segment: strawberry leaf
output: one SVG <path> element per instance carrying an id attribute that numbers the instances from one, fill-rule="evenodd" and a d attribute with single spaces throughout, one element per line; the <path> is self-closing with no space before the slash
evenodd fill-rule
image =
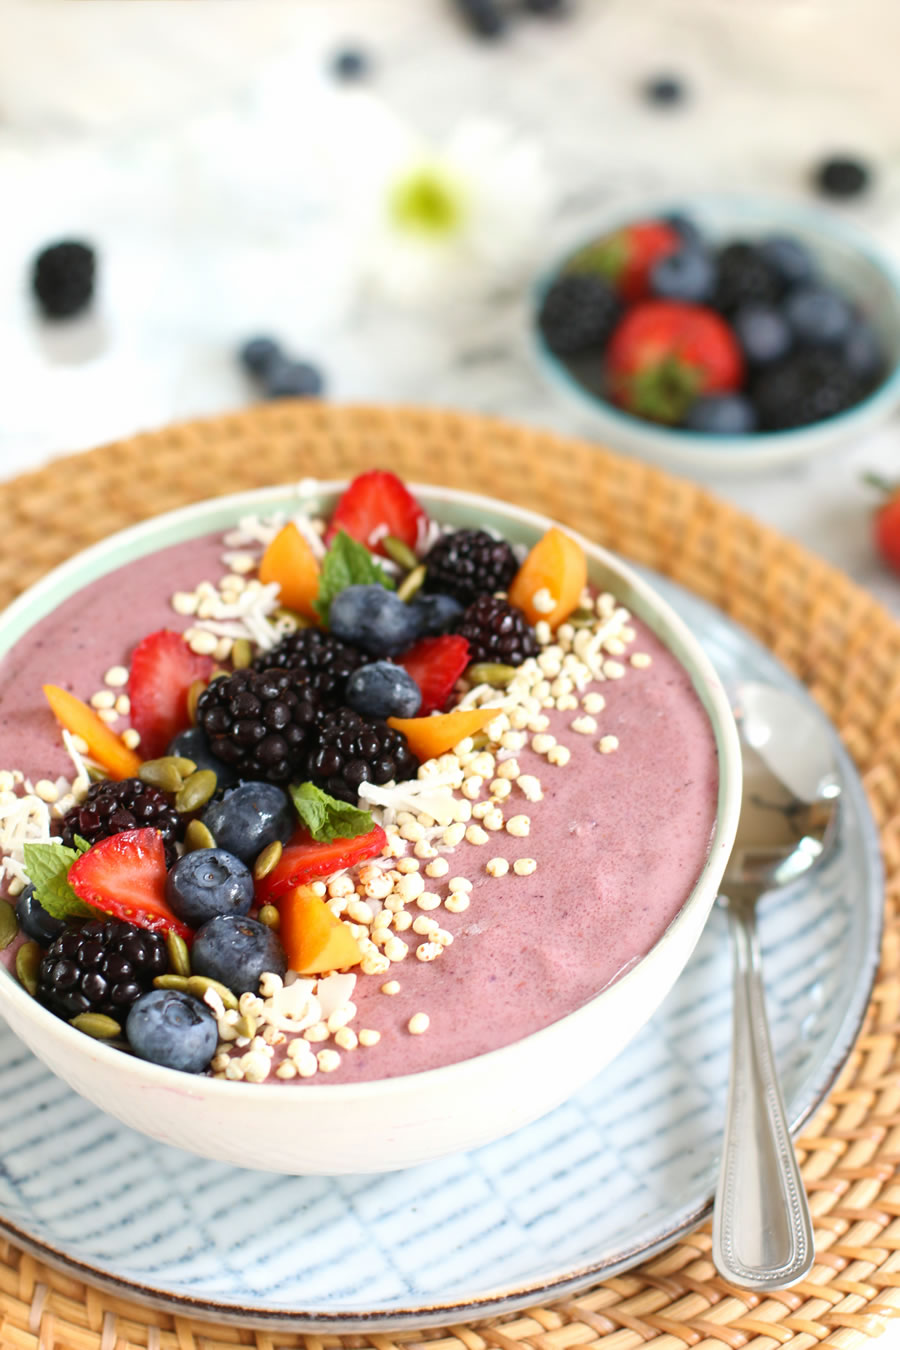
<path id="1" fill-rule="evenodd" d="M 332 797 L 310 782 L 292 786 L 289 790 L 297 812 L 313 840 L 317 842 L 330 842 L 338 838 L 353 838 L 370 833 L 374 823 L 370 813 Z"/>
<path id="2" fill-rule="evenodd" d="M 25 867 L 39 903 L 52 917 L 62 920 L 76 917 L 95 918 L 97 911 L 85 903 L 78 897 L 68 881 L 68 870 L 84 850 L 71 849 L 61 844 L 51 843 L 25 843 L 24 848 Z"/>
<path id="3" fill-rule="evenodd" d="M 377 583 L 390 590 L 395 589 L 393 582 L 363 545 L 353 539 L 341 529 L 332 542 L 321 564 L 318 595 L 313 604 L 323 623 L 327 625 L 331 602 L 339 593 L 351 585 Z"/>

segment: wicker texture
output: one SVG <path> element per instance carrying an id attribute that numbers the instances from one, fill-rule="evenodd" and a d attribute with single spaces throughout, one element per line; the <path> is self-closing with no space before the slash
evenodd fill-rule
<path id="1" fill-rule="evenodd" d="M 682 1240 L 661 1256 L 582 1295 L 506 1318 L 429 1333 L 343 1337 L 282 1334 L 218 1326 L 159 1313 L 98 1292 L 0 1241 L 0 1345 L 28 1350 L 57 1346 L 83 1350 L 215 1350 L 225 1346 L 383 1349 L 427 1342 L 430 1350 L 559 1350 L 603 1341 L 605 1350 L 667 1349 L 770 1350 L 790 1342 L 793 1350 L 821 1343 L 848 1350 L 880 1332 L 900 1307 L 900 1037 L 900 629 L 874 600 L 833 569 L 693 485 L 579 442 L 471 415 L 416 409 L 336 408 L 286 402 L 218 418 L 179 425 L 69 458 L 0 486 L 3 553 L 0 559 L 0 605 L 74 551 L 135 521 L 204 497 L 308 476 L 341 477 L 375 465 L 392 468 L 406 479 L 463 487 L 541 510 L 626 556 L 670 575 L 722 609 L 760 638 L 803 680 L 838 727 L 862 774 L 880 829 L 888 879 L 886 927 L 881 969 L 862 1035 L 836 1088 L 798 1142 L 816 1230 L 818 1262 L 806 1282 L 765 1298 L 732 1289 L 713 1271 L 707 1228 Z"/>

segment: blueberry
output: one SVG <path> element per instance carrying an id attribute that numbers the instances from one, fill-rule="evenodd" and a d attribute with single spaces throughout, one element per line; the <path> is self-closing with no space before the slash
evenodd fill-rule
<path id="1" fill-rule="evenodd" d="M 663 221 L 680 236 L 684 244 L 700 248 L 704 247 L 704 240 L 700 228 L 692 218 L 680 211 L 674 211 L 663 216 Z"/>
<path id="2" fill-rule="evenodd" d="M 368 56 L 361 48 L 348 46 L 339 50 L 333 57 L 331 65 L 332 72 L 336 78 L 342 81 L 351 82 L 365 78 L 370 72 L 370 61 Z"/>
<path id="3" fill-rule="evenodd" d="M 435 636 L 448 632 L 462 615 L 464 608 L 463 604 L 452 596 L 441 594 L 426 594 L 420 591 L 411 602 L 411 607 L 417 614 L 420 627 L 420 636 Z"/>
<path id="4" fill-rule="evenodd" d="M 569 9 L 568 0 L 523 0 L 523 7 L 527 12 L 537 15 L 544 16 L 563 17 Z"/>
<path id="5" fill-rule="evenodd" d="M 282 359 L 282 351 L 279 343 L 274 339 L 268 336 L 258 336 L 245 342 L 240 349 L 239 356 L 241 363 L 248 372 L 255 376 L 263 378 L 276 361 Z"/>
<path id="6" fill-rule="evenodd" d="M 816 265 L 807 247 L 797 238 L 786 236 L 773 236 L 763 241 L 759 247 L 759 252 L 783 283 L 788 286 L 802 285 L 814 280 L 816 273 Z"/>
<path id="7" fill-rule="evenodd" d="M 214 755 L 210 749 L 206 736 L 202 728 L 195 726 L 184 731 L 175 736 L 169 745 L 166 752 L 167 756 L 177 756 L 190 759 L 196 764 L 198 769 L 209 769 L 216 773 L 217 780 L 217 788 L 222 789 L 232 785 L 239 780 L 235 770 Z"/>
<path id="8" fill-rule="evenodd" d="M 657 106 L 673 106 L 683 101 L 686 95 L 686 89 L 683 82 L 679 77 L 669 74 L 662 74 L 650 78 L 643 84 L 643 93 L 646 100 Z"/>
<path id="9" fill-rule="evenodd" d="M 253 878 L 247 866 L 240 859 L 220 848 L 194 850 L 184 855 L 169 872 L 166 881 L 166 898 L 175 915 L 192 928 L 197 928 L 213 917 L 224 914 L 246 915 L 255 900 Z"/>
<path id="10" fill-rule="evenodd" d="M 15 908 L 19 926 L 26 936 L 44 946 L 48 946 L 65 930 L 65 923 L 49 914 L 36 898 L 34 886 L 29 884 L 18 897 Z"/>
<path id="11" fill-rule="evenodd" d="M 490 39 L 500 37 L 505 29 L 506 21 L 504 15 L 494 0 L 455 0 L 456 8 L 464 22 L 477 36 Z"/>
<path id="12" fill-rule="evenodd" d="M 295 397 L 300 398 L 315 397 L 322 393 L 324 386 L 323 377 L 316 367 L 305 362 L 286 359 L 282 357 L 274 361 L 267 369 L 264 376 L 265 392 L 268 398 L 276 398 Z"/>
<path id="13" fill-rule="evenodd" d="M 793 289 L 785 298 L 783 312 L 797 340 L 812 346 L 834 346 L 844 341 L 850 330 L 852 322 L 852 313 L 845 299 L 835 292 L 824 287 L 810 285 Z"/>
<path id="14" fill-rule="evenodd" d="M 748 400 L 739 395 L 707 395 L 697 399 L 689 409 L 684 423 L 688 429 L 706 434 L 729 435 L 741 435 L 756 431 L 756 419 L 754 411 Z"/>
<path id="15" fill-rule="evenodd" d="M 736 310 L 732 318 L 732 327 L 748 362 L 754 365 L 763 365 L 785 356 L 792 345 L 793 339 L 791 329 L 784 315 L 772 306 L 758 304 L 748 304 Z"/>
<path id="16" fill-rule="evenodd" d="M 420 620 L 417 611 L 399 599 L 395 593 L 377 584 L 355 584 L 346 588 L 337 595 L 330 605 L 329 627 L 333 635 L 350 643 L 375 656 L 387 656 L 397 653 L 412 644 L 420 634 Z"/>
<path id="17" fill-rule="evenodd" d="M 264 848 L 277 841 L 285 844 L 296 828 L 297 822 L 293 807 L 285 792 L 271 784 L 260 782 L 248 782 L 229 789 L 208 805 L 202 816 L 202 821 L 212 834 L 217 846 L 246 863 L 252 862 Z"/>
<path id="18" fill-rule="evenodd" d="M 365 717 L 384 718 L 393 716 L 402 718 L 415 717 L 421 704 L 421 691 L 415 681 L 403 668 L 388 661 L 379 661 L 356 668 L 346 684 L 345 700 L 348 706 Z"/>
<path id="19" fill-rule="evenodd" d="M 871 176 L 869 167 L 860 159 L 848 156 L 831 156 L 819 164 L 814 171 L 814 181 L 820 192 L 830 197 L 847 198 L 860 194 L 868 187 Z"/>
<path id="20" fill-rule="evenodd" d="M 847 368 L 867 384 L 872 385 L 881 377 L 884 367 L 884 358 L 879 338 L 870 323 L 862 318 L 854 318 L 842 346 L 843 357 Z"/>
<path id="21" fill-rule="evenodd" d="M 659 298 L 704 304 L 711 298 L 715 283 L 715 265 L 710 255 L 697 247 L 685 247 L 660 259 L 651 269 L 649 279 L 651 292 Z"/>
<path id="22" fill-rule="evenodd" d="M 271 929 L 253 919 L 238 916 L 222 915 L 209 920 L 196 933 L 191 952 L 192 972 L 217 980 L 238 995 L 245 992 L 257 993 L 260 976 L 267 972 L 284 976 L 287 968 L 286 956 L 278 937 Z"/>
<path id="23" fill-rule="evenodd" d="M 135 1054 L 148 1061 L 185 1072 L 199 1073 L 205 1070 L 216 1052 L 218 1037 L 217 1020 L 207 1006 L 198 999 L 177 990 L 155 989 L 139 997 L 129 1011 L 125 1028 L 128 1041 Z"/>

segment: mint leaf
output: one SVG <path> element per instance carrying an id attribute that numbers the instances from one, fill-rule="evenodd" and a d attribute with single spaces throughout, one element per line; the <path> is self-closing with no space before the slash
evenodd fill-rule
<path id="1" fill-rule="evenodd" d="M 91 846 L 89 842 L 81 836 L 77 834 L 73 834 L 73 840 L 76 848 L 79 854 L 83 854 L 89 850 Z"/>
<path id="2" fill-rule="evenodd" d="M 298 814 L 315 842 L 330 842 L 337 838 L 352 838 L 369 833 L 375 826 L 370 813 L 332 797 L 310 782 L 291 786 L 289 790 Z"/>
<path id="3" fill-rule="evenodd" d="M 97 911 L 83 902 L 76 894 L 67 879 L 69 868 L 80 855 L 77 851 L 60 844 L 50 843 L 25 843 L 24 848 L 25 868 L 34 887 L 36 899 L 52 917 L 63 920 L 73 917 L 96 918 Z"/>
<path id="4" fill-rule="evenodd" d="M 379 584 L 390 590 L 395 589 L 393 582 L 363 545 L 341 530 L 336 535 L 322 561 L 318 594 L 313 606 L 326 626 L 331 603 L 337 594 L 353 584 Z"/>

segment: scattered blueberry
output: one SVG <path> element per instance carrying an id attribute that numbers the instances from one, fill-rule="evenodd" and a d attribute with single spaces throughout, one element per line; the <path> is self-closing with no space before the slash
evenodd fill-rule
<path id="1" fill-rule="evenodd" d="M 298 824 L 292 804 L 286 794 L 275 785 L 262 782 L 247 782 L 227 790 L 207 806 L 202 817 L 202 822 L 210 831 L 218 847 L 247 863 L 252 862 L 264 848 L 277 840 L 285 844 Z"/>
<path id="2" fill-rule="evenodd" d="M 274 931 L 255 920 L 244 917 L 222 915 L 209 920 L 196 933 L 191 952 L 191 963 L 193 972 L 217 980 L 238 995 L 245 992 L 257 993 L 259 977 L 268 971 L 283 976 L 287 968 L 286 956 L 280 941 Z"/>
<path id="3" fill-rule="evenodd" d="M 188 758 L 195 763 L 198 769 L 211 770 L 216 773 L 218 790 L 229 787 L 239 780 L 234 768 L 218 758 L 212 753 L 206 735 L 200 726 L 194 726 L 174 736 L 166 751 L 166 755 Z"/>
<path id="4" fill-rule="evenodd" d="M 280 398 L 295 397 L 300 398 L 315 397 L 323 393 L 324 381 L 319 369 L 309 363 L 278 357 L 266 369 L 263 377 L 266 396 L 270 398 Z"/>
<path id="5" fill-rule="evenodd" d="M 643 84 L 643 94 L 647 101 L 658 106 L 673 106 L 684 101 L 686 94 L 686 89 L 683 82 L 679 77 L 668 74 L 662 74 L 650 78 Z"/>
<path id="6" fill-rule="evenodd" d="M 561 17 L 565 15 L 569 7 L 568 0 L 523 0 L 523 7 L 525 11 L 536 15 L 545 16 Z"/>
<path id="7" fill-rule="evenodd" d="M 494 0 L 454 0 L 457 11 L 470 30 L 478 36 L 485 38 L 495 38 L 501 36 L 505 29 L 506 24 L 504 15 Z"/>
<path id="8" fill-rule="evenodd" d="M 743 435 L 756 430 L 756 417 L 753 407 L 745 397 L 733 394 L 701 396 L 690 406 L 684 424 L 689 430 L 715 435 Z"/>
<path id="9" fill-rule="evenodd" d="M 274 363 L 282 358 L 282 350 L 280 345 L 274 338 L 267 336 L 259 336 L 246 341 L 241 347 L 239 353 L 240 362 L 249 373 L 263 379 Z"/>
<path id="10" fill-rule="evenodd" d="M 65 923 L 49 914 L 36 898 L 34 886 L 29 884 L 18 897 L 15 908 L 19 926 L 26 936 L 44 946 L 48 946 L 65 930 Z"/>
<path id="11" fill-rule="evenodd" d="M 420 635 L 420 620 L 416 610 L 399 599 L 395 593 L 377 584 L 347 586 L 331 603 L 329 614 L 329 628 L 333 635 L 377 657 L 392 655 L 411 645 Z"/>
<path id="12" fill-rule="evenodd" d="M 821 162 L 815 169 L 814 179 L 819 191 L 828 196 L 842 198 L 849 198 L 860 194 L 869 186 L 871 175 L 869 167 L 861 160 L 848 156 L 832 156 Z"/>
<path id="13" fill-rule="evenodd" d="M 792 345 L 793 339 L 791 328 L 783 314 L 773 306 L 749 304 L 737 310 L 732 317 L 732 327 L 748 362 L 753 365 L 762 365 L 779 359 L 785 355 Z"/>
<path id="14" fill-rule="evenodd" d="M 347 683 L 345 699 L 350 708 L 364 716 L 378 718 L 397 717 L 404 718 L 415 717 L 421 704 L 421 691 L 415 681 L 403 668 L 388 661 L 379 661 L 356 668 Z"/>
<path id="15" fill-rule="evenodd" d="M 664 257 L 652 267 L 649 277 L 650 289 L 658 298 L 704 304 L 711 298 L 715 284 L 715 264 L 709 254 L 697 247 L 686 247 Z"/>
<path id="16" fill-rule="evenodd" d="M 816 265 L 807 247 L 799 240 L 791 236 L 772 236 L 761 243 L 759 247 L 760 254 L 786 286 L 800 285 L 814 281 L 816 273 Z"/>
<path id="17" fill-rule="evenodd" d="M 96 266 L 95 250 L 89 245 L 81 241 L 65 240 L 42 249 L 34 259 L 32 274 L 32 290 L 46 318 L 54 319 L 69 318 L 83 311 L 90 303 L 93 296 Z"/>
<path id="18" fill-rule="evenodd" d="M 197 928 L 212 918 L 224 914 L 246 915 L 254 901 L 254 883 L 250 870 L 240 859 L 220 848 L 194 850 L 184 855 L 166 876 L 166 897 L 169 905 L 178 918 L 192 928 Z"/>
<path id="19" fill-rule="evenodd" d="M 177 990 L 155 989 L 139 997 L 129 1011 L 125 1028 L 128 1041 L 135 1054 L 148 1061 L 185 1072 L 199 1073 L 205 1070 L 216 1052 L 218 1037 L 217 1020 L 207 1006 L 198 999 Z"/>
<path id="20" fill-rule="evenodd" d="M 783 308 L 784 315 L 798 341 L 811 346 L 834 346 L 845 340 L 851 328 L 852 313 L 846 300 L 836 292 L 823 287 L 810 285 L 796 288 L 786 296 Z"/>
<path id="21" fill-rule="evenodd" d="M 364 51 L 357 47 L 344 47 L 334 55 L 331 66 L 334 76 L 340 80 L 350 82 L 363 79 L 370 73 L 370 59 Z"/>
<path id="22" fill-rule="evenodd" d="M 434 594 L 419 592 L 412 601 L 410 606 L 418 615 L 420 636 L 435 636 L 449 632 L 463 613 L 464 605 L 454 597 L 438 593 Z"/>
<path id="23" fill-rule="evenodd" d="M 846 367 L 864 382 L 870 385 L 874 384 L 881 375 L 884 368 L 884 357 L 879 339 L 871 324 L 866 319 L 854 318 L 842 345 L 842 353 Z"/>
<path id="24" fill-rule="evenodd" d="M 683 212 L 675 211 L 662 216 L 663 222 L 678 233 L 685 244 L 701 248 L 705 242 L 701 230 L 694 220 Z"/>

